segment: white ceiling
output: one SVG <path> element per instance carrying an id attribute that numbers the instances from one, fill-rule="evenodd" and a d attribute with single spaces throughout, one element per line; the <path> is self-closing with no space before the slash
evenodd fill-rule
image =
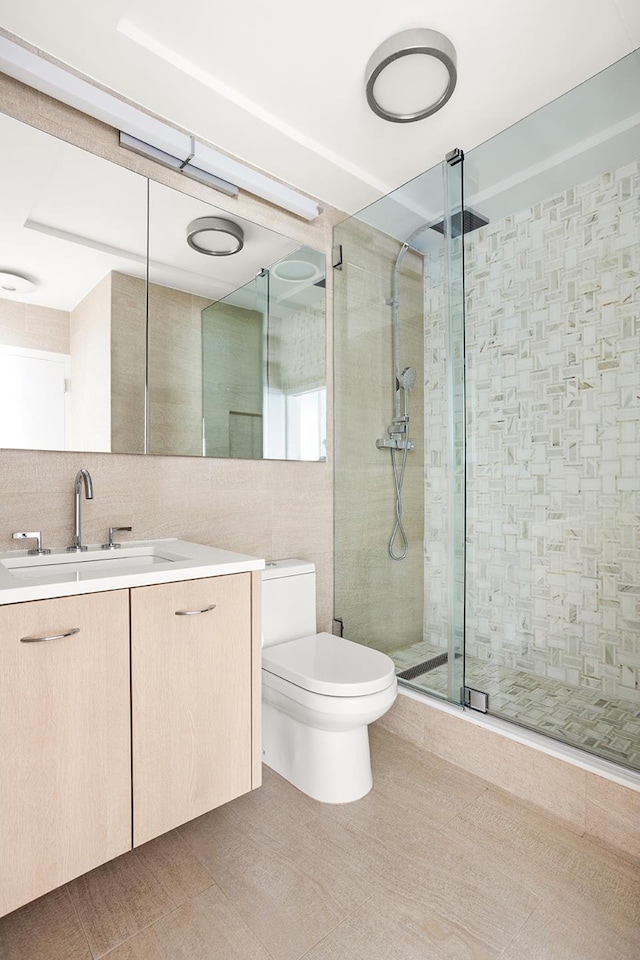
<path id="1" fill-rule="evenodd" d="M 336 207 L 351 213 L 437 163 L 454 146 L 470 149 L 640 46 L 640 3 L 636 0 L 453 0 L 400 0 L 394 3 L 372 4 L 370 0 L 328 0 L 313 6 L 294 0 L 278 0 L 270 4 L 241 0 L 225 4 L 202 0 L 182 0 L 179 4 L 145 0 L 107 0 L 96 4 L 82 0 L 0 0 L 0 25 L 87 76 L 201 138 Z M 390 124 L 371 114 L 364 97 L 363 74 L 369 55 L 382 40 L 394 33 L 417 25 L 439 30 L 450 37 L 458 52 L 458 87 L 442 112 L 417 124 Z"/>

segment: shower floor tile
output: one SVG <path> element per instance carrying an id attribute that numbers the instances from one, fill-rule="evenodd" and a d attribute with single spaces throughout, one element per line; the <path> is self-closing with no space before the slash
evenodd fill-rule
<path id="1" fill-rule="evenodd" d="M 518 723 L 613 761 L 640 770 L 640 704 L 603 697 L 600 691 L 571 687 L 560 682 L 471 657 L 466 657 L 466 684 L 488 692 L 490 713 Z M 396 664 L 398 673 L 444 652 L 423 640 L 389 654 Z M 447 697 L 448 664 L 444 664 L 412 680 L 410 687 Z"/>

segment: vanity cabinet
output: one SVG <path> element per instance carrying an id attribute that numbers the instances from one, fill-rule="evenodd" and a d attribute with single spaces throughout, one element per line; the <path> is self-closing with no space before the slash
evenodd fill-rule
<path id="1" fill-rule="evenodd" d="M 0 916 L 131 848 L 129 645 L 129 590 L 116 591 L 12 604 L 0 606 Z"/>
<path id="2" fill-rule="evenodd" d="M 0 604 L 0 917 L 113 858 L 261 784 L 261 571 L 247 568 L 234 573 L 139 586 L 53 598 Z M 217 563 L 259 562 L 245 557 L 191 544 L 196 551 L 213 553 Z M 161 546 L 165 562 L 179 561 L 189 544 Z"/>
<path id="3" fill-rule="evenodd" d="M 252 573 L 246 573 L 131 589 L 133 778 L 134 847 L 252 789 Z"/>

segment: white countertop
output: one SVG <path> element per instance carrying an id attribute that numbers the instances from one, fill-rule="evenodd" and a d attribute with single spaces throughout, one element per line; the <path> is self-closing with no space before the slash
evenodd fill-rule
<path id="1" fill-rule="evenodd" d="M 26 550 L 17 550 L 0 553 L 0 605 L 29 601 L 210 577 L 260 570 L 265 567 L 265 560 L 254 557 L 177 539 L 125 542 L 120 549 L 102 550 L 100 545 L 89 545 L 88 550 L 79 553 L 56 550 L 42 557 L 29 557 Z"/>

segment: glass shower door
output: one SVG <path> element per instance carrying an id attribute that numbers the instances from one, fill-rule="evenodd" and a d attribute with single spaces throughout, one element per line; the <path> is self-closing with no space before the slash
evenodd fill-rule
<path id="1" fill-rule="evenodd" d="M 465 245 L 467 389 L 467 683 L 487 692 L 489 713 L 640 770 L 640 558 L 638 532 L 640 425 L 640 326 L 640 124 L 638 120 L 640 60 L 635 52 L 469 153 L 464 164 L 471 204 L 491 222 L 467 236 Z"/>
<path id="2" fill-rule="evenodd" d="M 334 272 L 335 481 L 335 612 L 348 638 L 386 652 L 394 659 L 400 682 L 459 703 L 463 676 L 464 612 L 464 389 L 462 335 L 464 310 L 461 224 L 462 196 L 461 158 L 439 165 L 335 228 L 333 241 L 342 247 L 342 266 Z"/>

